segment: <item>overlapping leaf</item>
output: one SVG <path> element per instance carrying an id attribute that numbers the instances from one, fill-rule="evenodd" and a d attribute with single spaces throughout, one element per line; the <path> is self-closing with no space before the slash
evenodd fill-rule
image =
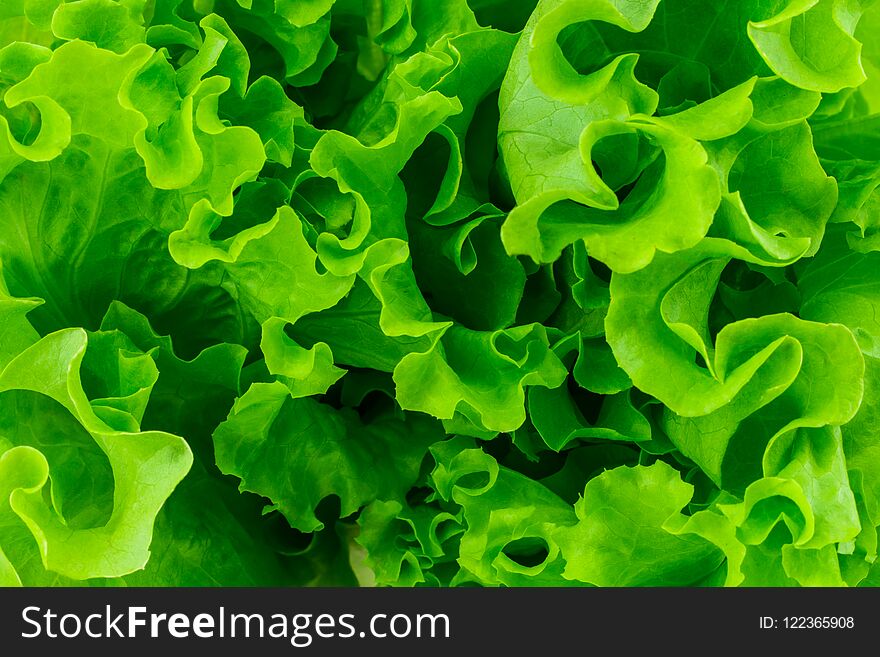
<path id="1" fill-rule="evenodd" d="M 0 584 L 519 586 L 875 585 L 877 578 L 880 482 L 876 428 L 880 396 L 877 308 L 880 192 L 878 2 L 862 1 L 532 0 L 363 0 L 9 0 L 0 14 Z"/>

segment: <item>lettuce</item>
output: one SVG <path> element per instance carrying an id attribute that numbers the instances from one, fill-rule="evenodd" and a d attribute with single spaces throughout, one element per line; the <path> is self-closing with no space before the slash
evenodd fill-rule
<path id="1" fill-rule="evenodd" d="M 880 142 L 880 4 L 870 0 L 740 0 L 736 2 L 582 0 L 6 0 L 0 17 L 0 586 L 857 586 L 877 583 L 880 515 Z"/>

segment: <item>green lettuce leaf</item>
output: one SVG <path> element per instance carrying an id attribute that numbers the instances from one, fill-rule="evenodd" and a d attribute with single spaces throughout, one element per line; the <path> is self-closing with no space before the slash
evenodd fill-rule
<path id="1" fill-rule="evenodd" d="M 878 577 L 880 367 L 878 311 L 880 4 L 871 0 L 448 0 L 8 0 L 0 4 L 0 586 L 874 586 Z"/>

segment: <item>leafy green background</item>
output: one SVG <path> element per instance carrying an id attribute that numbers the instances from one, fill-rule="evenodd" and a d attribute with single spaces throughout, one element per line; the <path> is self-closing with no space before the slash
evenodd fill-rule
<path id="1" fill-rule="evenodd" d="M 880 500 L 880 3 L 871 0 L 142 0 L 5 0 L 0 15 L 0 585 L 324 586 L 851 586 L 876 584 Z"/>

